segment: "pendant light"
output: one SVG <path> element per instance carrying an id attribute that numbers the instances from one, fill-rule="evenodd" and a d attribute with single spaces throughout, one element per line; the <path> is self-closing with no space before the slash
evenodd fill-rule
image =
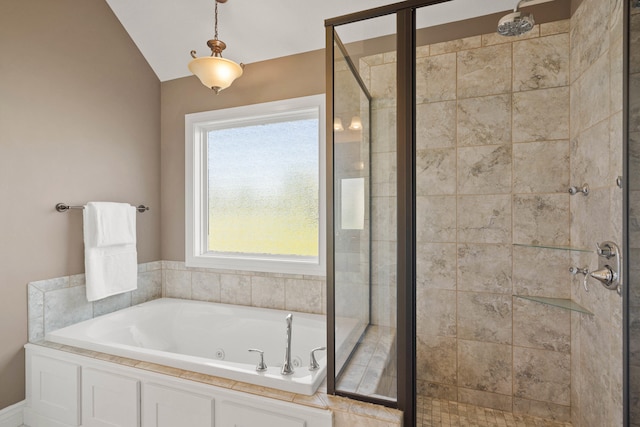
<path id="1" fill-rule="evenodd" d="M 238 78 L 243 74 L 244 64 L 238 64 L 233 61 L 222 57 L 222 51 L 226 48 L 226 44 L 218 39 L 218 3 L 224 3 L 228 0 L 215 0 L 215 32 L 213 40 L 208 40 L 207 44 L 211 51 L 211 56 L 207 57 L 196 57 L 196 51 L 192 50 L 190 53 L 193 58 L 188 65 L 189 70 L 198 77 L 203 84 L 214 91 L 217 94 L 222 90 L 230 86 L 234 80 Z"/>

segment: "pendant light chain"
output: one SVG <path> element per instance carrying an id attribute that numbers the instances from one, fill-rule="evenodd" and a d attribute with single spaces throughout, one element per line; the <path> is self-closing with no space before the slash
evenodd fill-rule
<path id="1" fill-rule="evenodd" d="M 214 39 L 217 40 L 218 40 L 218 1 L 216 0 L 214 0 L 215 4 L 214 15 L 214 23 L 215 21 L 214 30 Z"/>

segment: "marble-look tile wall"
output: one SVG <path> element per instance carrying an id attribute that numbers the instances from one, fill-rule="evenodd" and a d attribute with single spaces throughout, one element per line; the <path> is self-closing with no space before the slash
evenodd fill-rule
<path id="1" fill-rule="evenodd" d="M 588 197 L 571 197 L 571 244 L 578 247 L 593 248 L 596 243 L 607 239 L 622 244 L 622 190 L 616 186 L 616 177 L 622 175 L 623 73 L 623 0 L 584 0 L 571 19 L 571 63 L 570 67 L 571 85 L 571 181 L 573 185 L 589 184 L 591 191 Z M 573 424 L 585 427 L 622 426 L 622 298 L 615 292 L 607 290 L 594 280 L 590 280 L 589 293 L 583 291 L 580 279 L 573 282 L 572 298 L 592 312 L 593 316 L 572 313 L 571 396 Z M 576 265 L 594 268 L 599 264 L 595 254 L 573 256 Z"/>
<path id="2" fill-rule="evenodd" d="M 43 339 L 46 333 L 86 320 L 124 308 L 158 298 L 162 296 L 162 263 L 158 261 L 138 265 L 138 288 L 134 291 L 124 293 L 93 302 L 88 302 L 86 298 L 85 276 L 82 274 L 32 282 L 28 284 L 28 336 L 29 342 L 35 342 Z"/>
<path id="3" fill-rule="evenodd" d="M 640 427 L 640 51 L 638 47 L 640 40 L 640 8 L 632 8 L 630 20 L 630 41 L 631 45 L 629 62 L 630 82 L 629 94 L 630 110 L 629 137 L 629 202 L 630 206 L 629 219 L 629 231 L 630 253 L 628 257 L 630 265 L 630 275 L 628 283 L 630 287 L 629 310 L 630 339 L 629 348 L 630 404 L 630 414 L 631 426 Z"/>
<path id="4" fill-rule="evenodd" d="M 139 265 L 138 274 L 138 288 L 134 291 L 117 295 L 93 302 L 88 302 L 86 298 L 85 279 L 83 274 L 32 282 L 28 284 L 28 309 L 29 341 L 34 342 L 43 339 L 46 333 L 104 314 L 161 297 L 166 297 L 225 303 L 312 313 L 325 313 L 326 299 L 326 282 L 325 277 L 245 272 L 240 271 L 187 268 L 183 262 L 158 261 Z"/>
<path id="5" fill-rule="evenodd" d="M 532 32 L 517 38 L 505 38 L 492 33 L 418 48 L 417 56 L 417 157 L 416 161 L 417 217 L 417 300 L 418 390 L 421 395 L 566 421 L 570 420 L 571 392 L 571 324 L 569 311 L 518 298 L 514 294 L 563 298 L 571 296 L 570 254 L 520 245 L 567 245 L 571 244 L 569 187 L 570 131 L 570 67 L 569 20 L 537 25 Z"/>
<path id="6" fill-rule="evenodd" d="M 184 262 L 163 261 L 162 275 L 163 297 L 188 299 L 239 305 L 321 314 L 326 313 L 326 277 L 301 275 L 251 272 L 247 271 L 219 270 L 185 267 Z"/>

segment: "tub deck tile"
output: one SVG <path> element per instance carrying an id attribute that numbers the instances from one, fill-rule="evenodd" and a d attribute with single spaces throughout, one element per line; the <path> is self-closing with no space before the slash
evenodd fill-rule
<path id="1" fill-rule="evenodd" d="M 123 357 L 115 356 L 116 357 L 115 362 L 116 363 L 126 366 L 134 367 L 135 366 L 140 362 L 139 360 L 131 359 Z"/>
<path id="2" fill-rule="evenodd" d="M 319 394 L 320 398 L 326 402 L 326 408 L 340 411 L 344 412 L 348 412 L 353 401 L 347 398 L 339 396 L 330 395 L 322 393 L 323 394 Z"/>
<path id="3" fill-rule="evenodd" d="M 311 396 L 298 394 L 294 395 L 293 403 L 316 408 L 323 409 L 327 409 L 327 403 L 322 399 L 318 393 Z"/>
<path id="4" fill-rule="evenodd" d="M 40 345 L 54 349 L 58 349 L 59 350 L 66 346 L 62 344 L 46 341 L 42 341 L 34 343 Z"/>
<path id="5" fill-rule="evenodd" d="M 89 350 L 70 346 L 64 345 L 59 349 L 61 350 L 88 357 L 93 358 L 97 358 L 99 352 Z"/>
<path id="6" fill-rule="evenodd" d="M 104 353 L 97 353 L 96 359 L 105 361 L 122 365 L 127 366 L 133 367 L 141 361 L 137 360 L 117 356 Z"/>
<path id="7" fill-rule="evenodd" d="M 288 392 L 280 390 L 252 384 L 240 382 L 238 382 L 231 388 L 234 390 L 240 391 L 248 393 L 290 402 L 293 402 L 295 395 L 295 393 Z"/>
<path id="8" fill-rule="evenodd" d="M 196 372 L 188 371 L 183 371 L 183 374 L 179 377 L 181 378 L 193 381 L 207 384 L 223 388 L 232 389 L 236 385 L 236 381 L 224 378 L 209 375 Z"/>
<path id="9" fill-rule="evenodd" d="M 176 368 L 166 366 L 148 362 L 138 362 L 134 367 L 145 370 L 177 377 L 181 377 L 186 371 Z"/>

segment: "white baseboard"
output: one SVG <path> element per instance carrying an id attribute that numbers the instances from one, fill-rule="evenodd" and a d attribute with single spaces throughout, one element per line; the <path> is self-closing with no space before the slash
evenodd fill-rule
<path id="1" fill-rule="evenodd" d="M 4 409 L 0 410 L 0 427 L 19 427 L 23 425 L 23 412 L 26 402 L 22 401 Z"/>

